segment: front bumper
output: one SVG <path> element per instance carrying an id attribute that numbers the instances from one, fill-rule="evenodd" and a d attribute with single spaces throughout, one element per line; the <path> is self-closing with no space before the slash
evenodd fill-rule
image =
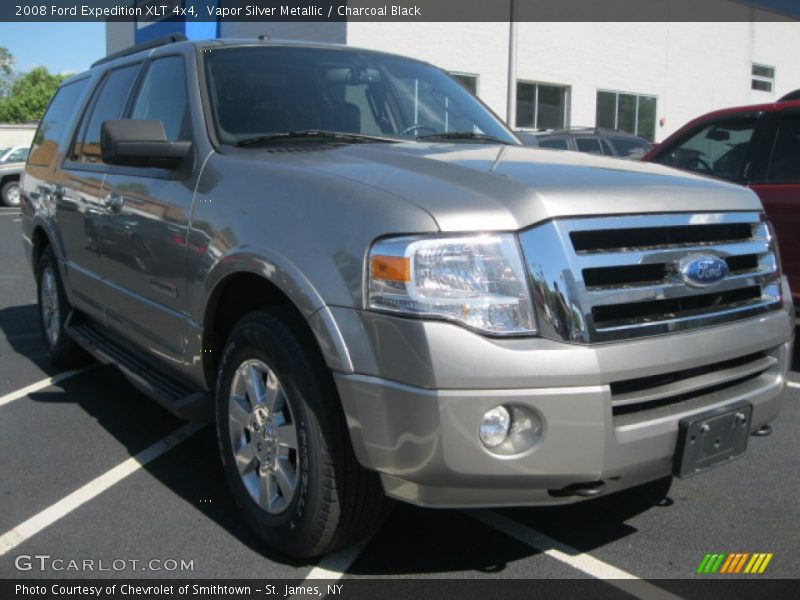
<path id="1" fill-rule="evenodd" d="M 551 492 L 584 482 L 604 481 L 607 493 L 620 490 L 671 474 L 680 419 L 745 400 L 753 405 L 752 431 L 773 419 L 780 409 L 788 367 L 791 361 L 794 310 L 789 300 L 782 310 L 728 325 L 620 343 L 585 346 L 540 339 L 492 340 L 447 323 L 411 320 L 346 309 L 332 310 L 349 348 L 360 348 L 351 354 L 356 374 L 336 373 L 335 378 L 343 402 L 356 455 L 363 465 L 380 473 L 388 495 L 423 506 L 468 507 L 558 504 L 581 499 Z M 759 352 L 769 361 L 769 368 L 734 385 L 636 413 L 614 415 L 611 382 L 676 372 L 733 359 Z M 516 457 L 499 457 L 484 449 L 476 432 L 482 415 L 494 406 L 509 403 L 532 409 L 543 421 L 543 435 L 533 449 Z"/>

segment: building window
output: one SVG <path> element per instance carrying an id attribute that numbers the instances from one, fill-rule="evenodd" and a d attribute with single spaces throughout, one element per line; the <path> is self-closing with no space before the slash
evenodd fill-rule
<path id="1" fill-rule="evenodd" d="M 652 142 L 655 137 L 657 100 L 656 96 L 643 95 L 608 91 L 598 91 L 596 106 L 596 127 L 625 131 L 641 137 Z"/>
<path id="2" fill-rule="evenodd" d="M 567 127 L 568 112 L 567 107 L 569 95 L 569 88 L 564 86 L 523 82 L 517 82 L 516 127 L 540 129 L 557 129 Z"/>
<path id="3" fill-rule="evenodd" d="M 775 68 L 770 66 L 756 64 L 754 63 L 751 70 L 752 77 L 751 84 L 751 89 L 760 91 L 771 92 L 773 91 L 775 76 Z"/>
<path id="4" fill-rule="evenodd" d="M 457 80 L 463 84 L 472 94 L 477 95 L 478 91 L 478 75 L 462 73 L 457 73 L 453 72 L 449 74 Z"/>

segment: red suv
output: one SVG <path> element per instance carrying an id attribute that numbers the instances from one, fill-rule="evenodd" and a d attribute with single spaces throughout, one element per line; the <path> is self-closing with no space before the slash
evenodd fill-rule
<path id="1" fill-rule="evenodd" d="M 782 257 L 783 268 L 789 279 L 795 305 L 800 309 L 800 100 L 793 99 L 793 92 L 776 103 L 725 109 L 709 113 L 688 123 L 645 156 L 644 160 L 712 176 L 748 186 L 758 194 L 775 229 Z"/>

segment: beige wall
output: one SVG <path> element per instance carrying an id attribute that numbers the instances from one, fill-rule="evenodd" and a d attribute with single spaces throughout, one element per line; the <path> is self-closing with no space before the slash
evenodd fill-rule
<path id="1" fill-rule="evenodd" d="M 0 149 L 15 146 L 29 146 L 31 143 L 36 130 L 37 125 L 4 125 L 0 124 Z"/>

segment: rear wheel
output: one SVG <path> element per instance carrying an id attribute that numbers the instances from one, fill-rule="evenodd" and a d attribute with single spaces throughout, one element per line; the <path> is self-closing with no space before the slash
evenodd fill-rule
<path id="1" fill-rule="evenodd" d="M 305 558 L 320 555 L 356 542 L 381 523 L 389 505 L 377 475 L 362 468 L 355 458 L 332 376 L 313 345 L 314 341 L 292 315 L 284 312 L 255 311 L 243 318 L 234 328 L 225 347 L 219 370 L 216 397 L 217 434 L 226 476 L 236 501 L 249 524 L 268 545 L 290 556 Z"/>
<path id="2" fill-rule="evenodd" d="M 64 327 L 66 317 L 69 313 L 70 307 L 61 282 L 56 259 L 52 249 L 48 246 L 43 252 L 37 269 L 37 283 L 38 311 L 44 342 L 52 360 L 62 366 L 75 366 L 88 362 L 89 357 L 66 333 Z"/>
<path id="3" fill-rule="evenodd" d="M 0 196 L 4 205 L 11 207 L 16 207 L 20 205 L 20 187 L 18 181 L 9 181 L 2 185 L 0 189 Z"/>

